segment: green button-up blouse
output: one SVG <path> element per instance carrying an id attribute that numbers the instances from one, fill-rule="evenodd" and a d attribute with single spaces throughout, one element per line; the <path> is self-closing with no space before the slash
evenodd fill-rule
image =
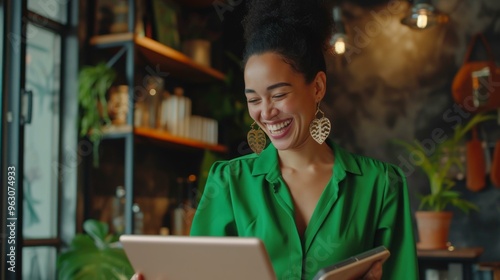
<path id="1" fill-rule="evenodd" d="M 191 235 L 198 236 L 230 236 L 257 237 L 262 240 L 268 252 L 278 279 L 312 279 L 319 269 L 380 245 L 384 245 L 392 254 L 383 266 L 383 279 L 399 279 L 410 280 L 418 278 L 418 271 L 414 236 L 406 181 L 404 175 L 398 167 L 369 158 L 352 154 L 330 142 L 335 156 L 333 175 L 320 198 L 302 238 L 299 236 L 294 219 L 294 206 L 291 195 L 281 175 L 276 148 L 271 144 L 258 156 L 253 154 L 226 161 L 215 162 L 211 169 L 203 194 L 192 224 Z"/>

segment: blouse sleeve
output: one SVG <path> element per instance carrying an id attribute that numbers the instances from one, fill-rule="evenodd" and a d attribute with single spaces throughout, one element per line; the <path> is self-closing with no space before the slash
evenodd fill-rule
<path id="1" fill-rule="evenodd" d="M 383 279 L 405 279 L 409 280 L 418 279 L 418 266 L 412 219 L 406 180 L 405 176 L 399 168 L 391 165 L 387 172 L 387 183 L 384 190 L 382 207 L 380 219 L 375 240 L 376 245 L 383 245 L 390 250 L 391 255 L 383 266 Z"/>
<path id="2" fill-rule="evenodd" d="M 230 179 L 229 166 L 227 162 L 215 162 L 212 166 L 210 170 L 204 190 L 193 220 L 190 235 L 195 236 L 233 236 L 237 235 L 229 185 Z"/>

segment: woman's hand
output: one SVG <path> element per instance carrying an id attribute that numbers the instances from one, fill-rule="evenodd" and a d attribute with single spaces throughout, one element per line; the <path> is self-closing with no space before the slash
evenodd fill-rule
<path id="1" fill-rule="evenodd" d="M 144 276 L 143 275 L 139 273 L 135 273 L 130 280 L 145 280 Z"/>
<path id="2" fill-rule="evenodd" d="M 382 263 L 379 261 L 373 264 L 370 269 L 364 276 L 362 279 L 365 280 L 380 280 L 382 276 Z"/>

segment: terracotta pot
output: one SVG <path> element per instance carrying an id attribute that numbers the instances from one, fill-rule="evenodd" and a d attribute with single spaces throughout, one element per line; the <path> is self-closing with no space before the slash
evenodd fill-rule
<path id="1" fill-rule="evenodd" d="M 449 230 L 453 212 L 419 211 L 415 213 L 417 225 L 419 238 L 419 242 L 417 244 L 418 249 L 430 250 L 437 249 L 446 249 L 447 247 Z"/>

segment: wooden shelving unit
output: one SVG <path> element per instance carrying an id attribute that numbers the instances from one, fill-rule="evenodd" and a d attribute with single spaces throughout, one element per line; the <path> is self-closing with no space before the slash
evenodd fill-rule
<path id="1" fill-rule="evenodd" d="M 453 250 L 417 250 L 418 261 L 419 265 L 419 274 L 421 279 L 425 280 L 431 278 L 426 278 L 426 271 L 429 269 L 440 271 L 447 271 L 449 279 L 462 279 L 466 280 L 473 279 L 473 266 L 477 263 L 478 259 L 484 251 L 484 248 L 478 247 L 471 247 L 469 248 L 453 248 Z"/>
<path id="2" fill-rule="evenodd" d="M 176 0 L 176 2 L 182 5 L 194 8 L 205 8 L 210 6 L 214 4 L 214 1 L 212 0 Z"/>
<path id="3" fill-rule="evenodd" d="M 222 145 L 218 145 L 204 142 L 192 139 L 176 136 L 169 133 L 165 131 L 155 129 L 140 127 L 134 127 L 134 135 L 170 143 L 179 144 L 184 146 L 202 149 L 206 149 L 222 153 L 227 152 L 227 147 Z"/>
<path id="4" fill-rule="evenodd" d="M 115 45 L 118 46 L 133 41 L 139 53 L 142 54 L 151 65 L 159 65 L 161 69 L 167 69 L 172 76 L 191 82 L 208 82 L 217 80 L 222 81 L 227 77 L 223 73 L 215 69 L 198 64 L 182 53 L 174 49 L 160 43 L 150 38 L 137 36 L 132 33 L 125 33 L 121 34 L 117 34 L 103 35 L 92 37 L 90 43 L 95 47 Z"/>
<path id="5" fill-rule="evenodd" d="M 167 188 L 174 188 L 172 184 L 177 176 L 184 176 L 184 173 L 195 173 L 204 155 L 204 149 L 220 153 L 227 153 L 229 149 L 225 146 L 177 136 L 161 130 L 141 127 L 133 127 L 135 104 L 131 104 L 127 117 L 127 125 L 119 127 L 106 127 L 100 131 L 103 140 L 108 139 L 105 144 L 109 149 L 107 166 L 100 169 L 91 169 L 88 162 L 85 187 L 88 191 L 85 201 L 85 206 L 92 210 L 94 190 L 98 189 L 103 193 L 103 189 L 110 185 L 124 185 L 126 194 L 125 201 L 125 233 L 132 234 L 134 222 L 132 208 L 136 195 L 142 195 L 141 200 L 150 202 L 150 191 L 164 192 Z M 128 99 L 135 103 L 134 90 L 139 80 L 147 74 L 143 67 L 150 67 L 162 73 L 169 73 L 168 80 L 179 84 L 203 86 L 213 83 L 220 83 L 226 80 L 226 75 L 219 70 L 199 64 L 186 55 L 179 51 L 150 38 L 134 34 L 134 16 L 128 16 L 128 32 L 113 34 L 101 35 L 89 34 L 88 44 L 92 51 L 87 53 L 90 58 L 105 58 L 110 66 L 119 68 L 120 79 L 129 86 L 128 91 Z M 209 8 L 214 4 L 213 0 L 174 0 L 181 6 L 188 9 Z M 143 1 L 128 0 L 129 15 L 136 15 L 136 4 Z M 156 172 L 156 164 L 172 167 L 166 172 Z M 137 172 L 134 170 L 143 170 L 145 162 L 152 165 L 146 168 L 150 173 Z M 95 20 L 95 13 L 89 12 L 88 16 L 89 20 Z M 148 215 L 159 215 L 154 210 L 148 209 Z M 147 190 L 143 189 L 145 184 L 133 185 L 148 181 Z M 96 1 L 90 1 L 89 6 L 96 7 Z M 156 157 L 155 148 L 161 156 Z M 141 145 L 146 141 L 148 145 Z M 143 152 L 139 154 L 136 149 Z"/>

